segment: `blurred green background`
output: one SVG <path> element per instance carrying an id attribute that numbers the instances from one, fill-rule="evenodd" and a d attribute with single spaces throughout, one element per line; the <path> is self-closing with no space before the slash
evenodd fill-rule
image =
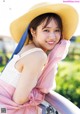
<path id="1" fill-rule="evenodd" d="M 80 36 L 76 36 L 76 37 L 73 36 L 71 40 L 71 44 L 69 50 L 69 52 L 66 58 L 61 62 L 59 64 L 58 72 L 56 78 L 56 84 L 57 86 L 56 91 L 67 98 L 80 108 Z"/>
<path id="2" fill-rule="evenodd" d="M 80 36 L 73 36 L 71 40 L 71 44 L 69 50 L 69 52 L 66 58 L 67 59 L 65 59 L 59 63 L 57 76 L 56 77 L 56 83 L 57 87 L 55 91 L 56 91 L 67 98 L 79 107 L 80 107 Z M 0 72 L 1 72 L 8 61 L 16 45 L 12 39 L 7 37 L 8 38 L 2 37 L 0 37 Z"/>

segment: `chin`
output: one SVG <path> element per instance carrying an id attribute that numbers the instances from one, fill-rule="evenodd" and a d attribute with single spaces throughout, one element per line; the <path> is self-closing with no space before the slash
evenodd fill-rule
<path id="1" fill-rule="evenodd" d="M 52 48 L 48 48 L 46 49 L 50 51 L 55 47 L 50 47 Z"/>
<path id="2" fill-rule="evenodd" d="M 56 46 L 44 48 L 43 49 L 45 52 L 50 51 Z"/>

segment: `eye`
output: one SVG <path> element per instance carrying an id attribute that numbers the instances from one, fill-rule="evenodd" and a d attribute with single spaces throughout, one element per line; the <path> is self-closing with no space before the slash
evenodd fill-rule
<path id="1" fill-rule="evenodd" d="M 60 29 L 56 29 L 55 32 L 61 32 L 61 30 Z"/>
<path id="2" fill-rule="evenodd" d="M 46 29 L 42 30 L 45 32 L 49 32 L 50 31 Z"/>

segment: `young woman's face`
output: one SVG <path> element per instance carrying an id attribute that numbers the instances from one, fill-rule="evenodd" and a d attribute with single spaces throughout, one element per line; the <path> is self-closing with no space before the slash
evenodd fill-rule
<path id="1" fill-rule="evenodd" d="M 61 36 L 61 32 L 59 27 L 58 26 L 57 22 L 56 22 L 53 18 L 45 28 L 44 28 L 46 21 L 46 20 L 37 27 L 36 31 L 32 30 L 33 42 L 36 46 L 37 47 L 42 48 L 45 52 L 48 51 L 52 50 L 54 47 L 59 41 Z"/>

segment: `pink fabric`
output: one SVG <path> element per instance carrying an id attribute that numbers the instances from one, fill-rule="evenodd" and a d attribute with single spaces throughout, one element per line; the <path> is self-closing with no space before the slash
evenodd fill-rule
<path id="1" fill-rule="evenodd" d="M 14 92 L 15 88 L 8 84 L 3 81 L 0 80 L 0 107 L 4 108 L 4 106 L 7 110 L 7 114 L 41 114 L 40 108 L 38 106 L 44 98 L 44 94 L 39 91 L 39 90 L 35 89 L 34 88 L 30 94 L 29 99 L 30 97 L 30 101 L 22 105 L 19 105 L 15 103 L 12 99 L 12 96 Z"/>
<path id="2" fill-rule="evenodd" d="M 12 86 L 0 80 L 0 107 L 2 104 L 2 107 L 6 107 L 7 109 L 7 114 L 41 114 L 41 111 L 38 105 L 44 100 L 45 94 L 46 93 L 47 93 L 52 89 L 53 85 L 54 78 L 56 74 L 57 67 L 57 63 L 63 59 L 66 55 L 67 54 L 70 41 L 66 40 L 61 40 L 61 42 L 55 46 L 55 47 L 50 53 L 48 56 L 48 63 L 45 68 L 43 72 L 38 80 L 36 87 L 32 90 L 29 96 L 29 100 L 30 98 L 29 102 L 24 103 L 26 104 L 20 105 L 16 104 L 12 99 L 12 96 L 15 90 L 16 89 Z"/>
<path id="3" fill-rule="evenodd" d="M 54 83 L 52 83 L 56 80 L 54 80 L 57 72 L 57 65 L 61 60 L 65 58 L 68 52 L 69 47 L 70 45 L 70 41 L 68 40 L 63 40 L 65 39 L 61 40 L 62 41 L 58 43 L 50 53 L 48 56 L 48 63 L 43 72 L 42 75 L 41 75 L 37 85 L 37 88 L 41 89 L 39 90 L 45 93 L 47 93 L 53 88 L 55 87 L 53 87 Z"/>

